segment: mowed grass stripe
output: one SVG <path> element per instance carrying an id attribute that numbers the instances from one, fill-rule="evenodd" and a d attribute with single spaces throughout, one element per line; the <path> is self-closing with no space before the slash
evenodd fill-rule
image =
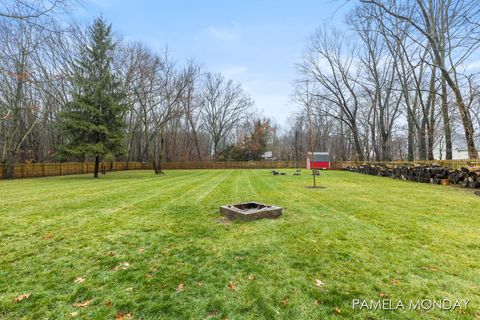
<path id="1" fill-rule="evenodd" d="M 57 204 L 65 209 L 65 203 L 73 209 L 83 209 L 96 208 L 107 200 L 110 207 L 114 206 L 116 201 L 131 200 L 145 197 L 150 191 L 155 194 L 164 189 L 175 186 L 177 182 L 181 181 L 180 187 L 190 179 L 194 180 L 213 174 L 206 172 L 196 172 L 190 175 L 185 179 L 184 173 L 171 176 L 156 176 L 151 171 L 147 179 L 144 171 L 138 172 L 141 178 L 136 178 L 135 173 L 129 172 L 117 172 L 113 173 L 106 179 L 99 179 L 96 185 L 97 180 L 90 179 L 87 183 L 80 185 L 70 194 L 71 190 L 62 188 L 52 188 L 48 191 L 39 193 L 35 198 L 28 197 L 27 206 L 24 205 L 26 201 L 20 197 L 13 197 L 18 201 L 12 200 L 11 202 L 9 197 L 3 198 L 0 202 L 3 208 L 0 212 L 7 212 L 5 206 L 12 207 L 21 203 L 23 207 L 22 213 L 32 212 L 36 212 L 43 208 L 50 210 L 54 209 Z M 110 182 L 119 176 L 121 179 L 127 174 L 133 174 L 133 178 L 130 181 L 126 179 L 120 188 Z M 68 199 L 65 198 L 65 194 L 69 194 Z M 69 180 L 66 181 L 68 185 Z"/>
<path id="2" fill-rule="evenodd" d="M 15 234 L 12 230 L 21 227 L 29 236 L 31 240 L 27 245 L 22 245 L 22 251 L 31 252 L 35 250 L 35 242 L 42 242 L 45 235 L 53 234 L 74 235 L 78 238 L 85 237 L 84 241 L 89 241 L 89 234 L 93 231 L 99 236 L 98 232 L 106 231 L 115 228 L 128 227 L 130 221 L 123 216 L 114 213 L 126 208 L 118 207 L 117 200 L 127 204 L 130 198 L 137 203 L 126 209 L 131 209 L 161 193 L 166 193 L 170 198 L 178 195 L 177 191 L 188 185 L 194 184 L 202 179 L 216 174 L 212 172 L 198 172 L 189 179 L 183 179 L 179 177 L 166 179 L 166 176 L 157 176 L 152 185 L 148 183 L 136 186 L 135 192 L 130 192 L 126 198 L 116 198 L 111 196 L 112 192 L 123 196 L 121 189 L 98 195 L 96 204 L 101 210 L 95 209 L 92 199 L 87 197 L 83 199 L 73 207 L 68 206 L 62 210 L 58 210 L 54 207 L 48 205 L 47 201 L 43 207 L 36 207 L 36 210 L 23 210 L 31 213 L 22 220 L 16 215 L 10 215 L 11 223 L 9 223 L 8 216 L 4 217 L 4 234 L 9 236 L 9 243 L 14 247 L 24 242 L 24 234 Z M 156 210 L 163 206 L 168 206 L 169 202 L 162 200 Z M 45 212 L 50 212 L 46 217 Z M 178 184 L 177 179 L 182 182 Z M 40 222 L 39 217 L 43 217 Z M 104 200 L 107 204 L 103 205 Z"/>
<path id="3" fill-rule="evenodd" d="M 61 179 L 67 187 L 62 187 L 62 191 L 57 188 L 46 188 L 45 192 L 38 194 L 38 196 L 33 198 L 29 197 L 29 203 L 38 200 L 43 201 L 52 200 L 62 194 L 75 190 L 71 195 L 75 197 L 84 197 L 89 196 L 93 199 L 117 193 L 124 193 L 128 191 L 135 191 L 137 186 L 143 187 L 142 192 L 146 188 L 169 186 L 176 181 L 183 181 L 187 175 L 189 179 L 201 175 L 208 175 L 209 172 L 201 171 L 190 174 L 186 172 L 179 172 L 172 176 L 168 175 L 154 175 L 152 171 L 126 171 L 122 172 L 113 172 L 101 177 L 97 179 L 92 179 L 90 175 L 56 177 Z M 5 201 L 12 201 L 14 204 L 16 199 L 23 199 L 20 197 L 15 196 L 15 188 L 14 192 L 10 193 L 11 198 L 5 198 Z M 52 180 L 53 178 L 43 178 L 39 180 Z M 133 193 L 137 198 L 143 195 Z M 74 186 L 70 186 L 72 182 Z M 127 195 L 132 194 L 128 192 Z"/>
<path id="4" fill-rule="evenodd" d="M 148 183 L 136 186 L 135 190 L 130 190 L 127 197 L 112 197 L 112 192 L 119 195 L 124 195 L 120 190 L 112 191 L 96 198 L 97 202 L 93 202 L 90 198 L 83 199 L 73 207 L 68 207 L 63 210 L 55 210 L 50 207 L 37 208 L 33 215 L 25 220 L 25 231 L 31 231 L 31 235 L 36 235 L 36 239 L 40 242 L 45 233 L 76 233 L 80 236 L 92 231 L 92 228 L 98 232 L 102 229 L 106 229 L 114 227 L 119 228 L 123 226 L 128 227 L 129 220 L 119 213 L 124 210 L 127 210 L 127 214 L 132 214 L 134 210 L 140 210 L 140 204 L 151 201 L 150 199 L 163 195 L 156 206 L 155 211 L 159 211 L 163 207 L 168 206 L 178 195 L 180 190 L 180 194 L 186 194 L 184 187 L 194 185 L 200 180 L 207 179 L 216 174 L 212 172 L 198 172 L 189 179 L 171 178 L 166 180 L 165 176 L 156 177 L 155 183 Z M 50 210 L 50 214 L 41 221 L 41 225 L 37 224 L 37 217 L 42 216 L 44 212 Z M 12 224 L 11 227 L 18 227 L 18 222 L 16 225 Z M 19 236 L 18 241 L 23 241 L 23 238 Z M 18 219 L 18 217 L 13 216 L 12 219 Z M 94 207 L 95 203 L 100 209 Z M 85 228 L 91 224 L 91 228 Z"/>
<path id="5" fill-rule="evenodd" d="M 0 186 L 7 194 L 8 200 L 0 199 L 0 214 L 8 222 L 0 228 L 0 308 L 2 316 L 8 319 L 70 318 L 70 312 L 79 312 L 78 318 L 114 318 L 116 312 L 132 312 L 137 319 L 179 319 L 213 318 L 248 319 L 384 319 L 474 319 L 480 304 L 480 250 L 477 230 L 480 226 L 478 207 L 480 200 L 465 191 L 342 172 L 322 172 L 317 182 L 325 189 L 305 189 L 311 182 L 310 172 L 304 170 L 300 177 L 292 176 L 293 170 L 284 170 L 288 176 L 272 176 L 269 170 L 246 170 L 174 170 L 159 178 L 148 171 L 110 173 L 97 180 L 85 176 L 48 178 L 44 193 L 39 179 L 9 182 Z M 437 298 L 466 298 L 471 300 L 471 307 L 462 313 L 455 311 L 358 311 L 351 308 L 352 299 L 379 299 L 380 292 L 393 299 Z M 253 200 L 282 206 L 287 209 L 280 219 L 225 224 L 220 222 L 219 205 Z M 13 305 L 12 299 L 24 292 L 33 292 L 28 300 Z M 76 198 L 71 195 L 87 193 L 92 190 L 105 192 L 94 197 Z M 92 305 L 77 309 L 72 303 L 93 299 Z M 38 201 L 39 209 L 35 211 L 29 203 L 29 194 Z M 131 263 L 126 270 L 112 271 L 123 262 Z M 80 285 L 73 282 L 77 276 L 86 276 L 86 281 Z M 462 206 L 452 206 L 449 202 L 456 198 L 462 200 Z M 315 287 L 315 278 L 326 283 L 322 288 Z M 236 290 L 228 290 L 229 281 L 235 282 Z M 185 284 L 184 291 L 175 291 L 180 282 Z M 16 190 L 20 191 L 20 199 L 11 194 Z M 247 279 L 250 274 L 255 275 L 255 280 Z"/>

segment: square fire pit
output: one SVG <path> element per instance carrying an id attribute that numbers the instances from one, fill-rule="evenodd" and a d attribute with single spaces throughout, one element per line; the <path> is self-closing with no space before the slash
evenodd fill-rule
<path id="1" fill-rule="evenodd" d="M 233 220 L 238 219 L 242 220 L 247 221 L 265 218 L 277 218 L 282 215 L 282 208 L 280 207 L 253 202 L 247 202 L 249 203 L 244 203 L 232 205 L 227 205 L 221 206 L 219 210 L 222 214 L 226 215 L 228 219 Z"/>

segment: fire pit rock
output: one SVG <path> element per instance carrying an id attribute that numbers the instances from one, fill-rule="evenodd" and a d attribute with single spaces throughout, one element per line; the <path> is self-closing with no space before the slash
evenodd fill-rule
<path id="1" fill-rule="evenodd" d="M 244 203 L 232 205 L 227 205 L 221 206 L 219 210 L 222 214 L 226 215 L 228 219 L 233 220 L 237 219 L 241 220 L 248 221 L 265 218 L 279 218 L 282 214 L 282 208 L 276 206 L 263 204 L 255 202 L 247 202 L 249 203 Z"/>

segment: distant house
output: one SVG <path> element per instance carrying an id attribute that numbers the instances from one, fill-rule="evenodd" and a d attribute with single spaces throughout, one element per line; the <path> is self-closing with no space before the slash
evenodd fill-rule
<path id="1" fill-rule="evenodd" d="M 277 159 L 274 157 L 273 156 L 273 152 L 271 151 L 267 151 L 262 155 L 261 156 L 264 160 L 268 160 L 273 161 Z"/>
<path id="2" fill-rule="evenodd" d="M 464 160 L 468 159 L 468 151 L 465 136 L 461 134 L 455 133 L 452 136 L 452 160 Z M 446 154 L 445 143 L 443 139 L 437 143 L 434 148 L 434 158 L 438 160 L 445 160 Z M 476 137 L 475 141 L 475 145 L 477 149 L 480 158 L 480 137 Z"/>
<path id="3" fill-rule="evenodd" d="M 312 168 L 321 169 L 329 169 L 330 167 L 330 156 L 328 152 L 310 152 L 306 154 L 308 155 L 306 160 L 307 164 L 307 169 L 314 169 Z"/>

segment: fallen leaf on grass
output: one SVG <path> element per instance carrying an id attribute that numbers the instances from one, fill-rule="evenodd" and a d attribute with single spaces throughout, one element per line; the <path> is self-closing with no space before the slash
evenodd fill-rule
<path id="1" fill-rule="evenodd" d="M 386 293 L 382 292 L 381 293 L 380 291 L 379 296 L 383 298 L 384 297 L 388 297 L 388 295 Z"/>
<path id="2" fill-rule="evenodd" d="M 22 294 L 16 297 L 13 302 L 16 303 L 20 302 L 20 301 L 28 299 L 30 297 L 31 293 L 25 293 L 27 294 Z"/>
<path id="3" fill-rule="evenodd" d="M 73 281 L 78 284 L 85 282 L 86 279 L 83 277 L 78 277 Z"/>
<path id="4" fill-rule="evenodd" d="M 324 283 L 319 279 L 315 279 L 315 285 L 320 288 L 321 287 L 325 286 L 324 285 Z"/>
<path id="5" fill-rule="evenodd" d="M 252 281 L 255 280 L 255 276 L 251 274 L 251 275 L 248 276 L 248 279 Z"/>
<path id="6" fill-rule="evenodd" d="M 284 300 L 283 298 L 282 302 L 284 305 L 288 305 L 289 301 L 289 298 L 288 297 L 284 297 Z"/>
<path id="7" fill-rule="evenodd" d="M 228 286 L 227 286 L 229 290 L 234 291 L 236 291 L 236 285 L 234 281 L 230 281 L 228 284 Z"/>
<path id="8" fill-rule="evenodd" d="M 394 285 L 398 285 L 400 281 L 398 279 L 392 278 L 391 280 L 391 284 Z"/>
<path id="9" fill-rule="evenodd" d="M 184 290 L 185 288 L 185 284 L 183 283 L 179 283 L 179 284 L 176 289 L 177 292 L 180 292 Z"/>
<path id="10" fill-rule="evenodd" d="M 111 307 L 113 303 L 111 302 L 113 301 L 109 300 L 105 302 L 104 305 L 108 307 Z"/>
<path id="11" fill-rule="evenodd" d="M 129 264 L 128 262 L 124 262 L 122 263 L 121 263 L 113 269 L 113 271 L 124 270 L 128 269 L 129 268 Z"/>
<path id="12" fill-rule="evenodd" d="M 210 311 L 207 316 L 207 318 L 214 317 L 217 315 L 217 311 Z"/>
<path id="13" fill-rule="evenodd" d="M 146 276 L 144 277 L 148 278 L 152 278 L 155 277 L 151 274 L 148 273 L 144 275 Z"/>
<path id="14" fill-rule="evenodd" d="M 317 299 L 315 299 L 314 302 L 315 305 L 319 305 L 320 303 L 321 302 Z"/>
<path id="15" fill-rule="evenodd" d="M 198 282 L 196 283 L 198 287 L 201 287 L 205 284 L 202 282 Z"/>
<path id="16" fill-rule="evenodd" d="M 48 240 L 52 238 L 53 238 L 53 234 L 51 233 L 47 233 L 43 236 L 43 240 Z"/>
<path id="17" fill-rule="evenodd" d="M 223 217 L 219 219 L 218 222 L 220 224 L 226 225 L 231 224 L 232 224 L 232 221 L 230 219 Z"/>
<path id="18" fill-rule="evenodd" d="M 72 305 L 75 307 L 79 307 L 81 308 L 89 306 L 92 302 L 94 300 L 87 300 L 83 302 L 77 302 Z"/>
<path id="19" fill-rule="evenodd" d="M 128 287 L 130 288 L 126 288 L 125 291 L 129 292 L 133 291 L 133 287 Z"/>
<path id="20" fill-rule="evenodd" d="M 117 312 L 115 316 L 115 320 L 126 320 L 133 319 L 133 315 L 131 313 Z"/>
<path id="21" fill-rule="evenodd" d="M 140 253 L 143 253 L 145 250 L 142 248 L 138 249 L 139 254 Z"/>
<path id="22" fill-rule="evenodd" d="M 338 315 L 339 314 L 341 313 L 341 309 L 337 307 L 335 307 L 335 311 Z"/>
<path id="23" fill-rule="evenodd" d="M 433 266 L 423 266 L 422 269 L 427 270 L 434 272 L 438 271 L 439 269 L 437 267 Z"/>
<path id="24" fill-rule="evenodd" d="M 74 317 L 78 316 L 79 312 L 72 312 L 71 311 L 70 316 Z"/>

